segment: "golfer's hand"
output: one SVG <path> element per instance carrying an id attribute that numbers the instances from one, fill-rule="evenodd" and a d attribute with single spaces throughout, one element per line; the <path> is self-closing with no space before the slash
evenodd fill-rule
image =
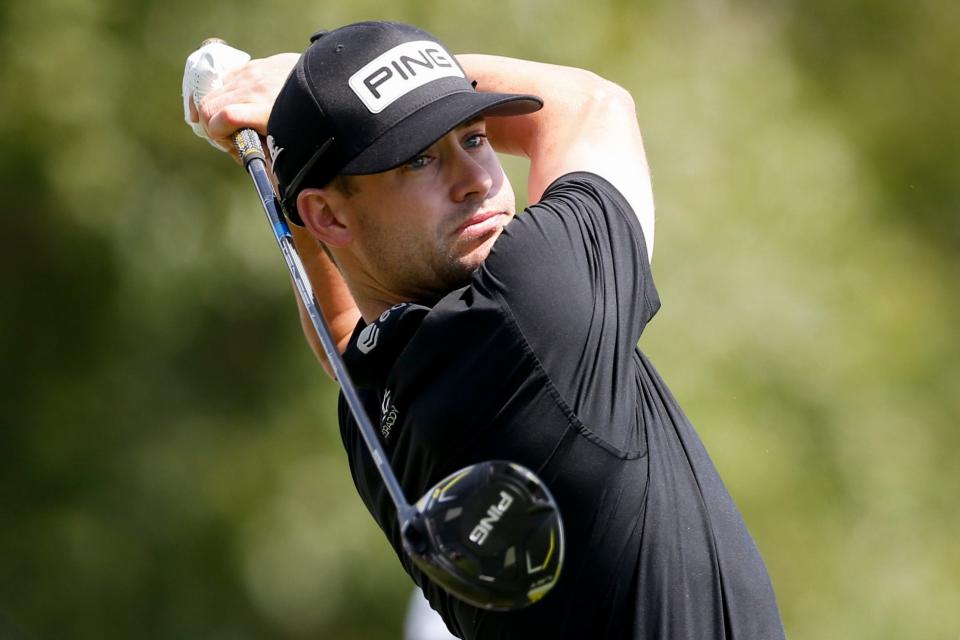
<path id="1" fill-rule="evenodd" d="M 211 91 L 202 98 L 198 108 L 191 111 L 191 120 L 200 123 L 211 140 L 228 149 L 233 147 L 230 136 L 239 129 L 252 128 L 262 136 L 266 135 L 268 119 L 274 103 L 289 73 L 299 58 L 299 54 L 285 53 L 262 59 L 252 60 L 223 76 L 223 86 Z"/>

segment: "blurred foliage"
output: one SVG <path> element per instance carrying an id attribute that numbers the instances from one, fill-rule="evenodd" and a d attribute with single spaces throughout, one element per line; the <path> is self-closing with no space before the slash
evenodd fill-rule
<path id="1" fill-rule="evenodd" d="M 243 172 L 192 135 L 181 120 L 179 89 L 183 60 L 205 36 L 218 35 L 256 55 L 303 48 L 313 28 L 373 17 L 411 21 L 436 33 L 456 50 L 499 53 L 591 68 L 632 90 L 646 137 L 659 205 L 655 270 L 664 306 L 642 341 L 693 418 L 767 558 L 790 638 L 957 638 L 960 633 L 960 473 L 955 459 L 960 447 L 960 305 L 957 291 L 960 231 L 960 87 L 954 65 L 960 57 L 960 5 L 947 0 L 663 1 L 496 0 L 481 5 L 424 0 L 393 3 L 187 3 L 180 0 L 13 0 L 0 6 L 0 132 L 7 143 L 0 174 L 7 203 L 0 227 L 6 246 L 0 257 L 0 383 L 0 638 L 397 638 L 409 587 L 388 546 L 354 494 L 334 421 L 335 390 L 302 343 L 286 277 Z M 508 161 L 514 184 L 522 184 L 522 162 Z"/>

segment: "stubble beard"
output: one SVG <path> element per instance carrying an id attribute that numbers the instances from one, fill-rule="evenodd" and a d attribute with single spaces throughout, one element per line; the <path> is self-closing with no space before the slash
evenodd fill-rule
<path id="1" fill-rule="evenodd" d="M 455 251 L 456 245 L 450 246 L 446 252 L 437 255 L 437 259 L 427 273 L 421 273 L 420 282 L 415 284 L 411 289 L 421 289 L 420 300 L 434 302 L 456 290 L 469 285 L 475 273 L 482 267 L 494 244 L 502 232 L 502 226 L 492 238 L 486 240 L 481 245 L 466 253 L 459 253 Z"/>

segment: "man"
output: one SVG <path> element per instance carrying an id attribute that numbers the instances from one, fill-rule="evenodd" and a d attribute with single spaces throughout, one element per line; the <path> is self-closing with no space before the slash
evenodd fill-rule
<path id="1" fill-rule="evenodd" d="M 363 23 L 316 35 L 303 57 L 279 56 L 245 66 L 201 103 L 199 118 L 211 137 L 223 141 L 238 127 L 252 127 L 266 134 L 285 211 L 303 229 L 296 234 L 321 304 L 407 496 L 418 496 L 450 472 L 483 459 L 510 459 L 534 470 L 557 498 L 567 533 L 567 555 L 560 581 L 542 601 L 518 612 L 484 612 L 455 599 L 427 579 L 403 553 L 394 510 L 351 417 L 341 401 L 340 427 L 356 488 L 406 568 L 454 634 L 466 638 L 556 638 L 783 639 L 776 603 L 762 559 L 691 425 L 652 366 L 635 345 L 660 303 L 650 270 L 655 221 L 648 172 L 632 99 L 626 90 L 583 70 L 482 55 L 453 56 L 428 33 L 393 23 Z M 514 194 L 494 150 L 529 158 L 529 209 L 515 218 Z M 279 81 L 292 64 L 293 70 L 278 92 Z"/>

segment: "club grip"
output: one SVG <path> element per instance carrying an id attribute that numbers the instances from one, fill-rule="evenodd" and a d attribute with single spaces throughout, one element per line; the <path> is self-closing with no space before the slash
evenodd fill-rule
<path id="1" fill-rule="evenodd" d="M 254 159 L 266 160 L 265 159 L 259 136 L 255 130 L 249 129 L 243 129 L 233 134 L 232 140 L 239 153 L 241 160 L 245 168 Z"/>

